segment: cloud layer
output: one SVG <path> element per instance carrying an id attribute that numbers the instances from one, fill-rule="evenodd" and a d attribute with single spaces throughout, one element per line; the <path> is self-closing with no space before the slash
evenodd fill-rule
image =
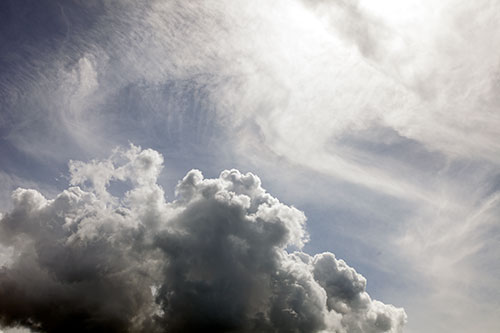
<path id="1" fill-rule="evenodd" d="M 116 150 L 110 158 L 86 163 L 77 161 L 70 162 L 72 186 L 52 200 L 46 199 L 36 190 L 18 188 L 12 195 L 14 208 L 0 219 L 0 243 L 13 251 L 0 270 L 0 324 L 8 326 L 22 325 L 35 331 L 56 332 L 190 332 L 198 331 L 239 332 L 401 332 L 406 319 L 404 310 L 371 299 L 366 292 L 366 279 L 330 252 L 311 256 L 299 250 L 307 240 L 304 213 L 282 203 L 264 190 L 258 177 L 250 173 L 243 174 L 234 169 L 223 171 L 217 179 L 205 179 L 199 170 L 191 170 L 177 185 L 175 201 L 165 202 L 163 190 L 156 182 L 162 168 L 163 158 L 157 151 L 132 146 L 127 150 Z"/>
<path id="2" fill-rule="evenodd" d="M 181 0 L 96 0 L 5 0 L 0 3 L 0 156 L 0 207 L 10 208 L 9 193 L 18 186 L 35 189 L 53 199 L 66 186 L 60 175 L 68 159 L 104 158 L 114 146 L 132 142 L 161 151 L 167 158 L 166 171 L 156 183 L 162 184 L 168 197 L 173 193 L 173 184 L 195 165 L 210 175 L 229 166 L 255 170 L 273 193 L 307 211 L 311 241 L 305 247 L 311 254 L 332 248 L 369 277 L 377 297 L 404 306 L 412 319 L 405 329 L 412 332 L 473 331 L 494 332 L 500 324 L 499 228 L 500 148 L 499 87 L 500 9 L 498 1 L 428 0 L 304 0 L 188 2 Z M 103 160 L 96 169 L 76 163 L 80 176 L 94 183 L 92 191 L 102 200 L 121 205 L 119 198 L 131 185 L 126 169 L 118 172 Z M 101 173 L 112 175 L 109 186 L 97 177 Z M 6 261 L 11 249 L 1 249 L 0 260 Z"/>

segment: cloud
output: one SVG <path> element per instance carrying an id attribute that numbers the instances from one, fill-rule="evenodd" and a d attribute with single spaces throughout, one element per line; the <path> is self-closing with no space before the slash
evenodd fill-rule
<path id="1" fill-rule="evenodd" d="M 325 17 L 332 26 L 341 37 L 348 42 L 352 42 L 363 56 L 379 61 L 383 60 L 382 58 L 387 56 L 388 51 L 384 49 L 388 41 L 396 37 L 389 27 L 385 25 L 384 21 L 372 14 L 361 6 L 361 1 L 355 1 L 335 0 L 331 1 L 325 0 L 304 0 L 303 2 L 309 7 L 316 11 L 318 15 Z"/>
<path id="2" fill-rule="evenodd" d="M 498 62 L 487 40 L 497 41 L 493 5 L 486 0 L 470 5 L 455 5 L 449 0 L 438 6 L 424 1 L 419 7 L 412 0 L 402 5 L 390 0 L 378 2 L 378 6 L 365 1 L 308 1 L 299 1 L 250 4 L 230 2 L 213 5 L 150 1 L 138 4 L 125 0 L 112 11 L 109 2 L 50 2 L 45 11 L 25 12 L 9 1 L 7 6 L 18 20 L 4 20 L 5 30 L 20 33 L 26 38 L 30 47 L 21 47 L 12 38 L 3 37 L 10 56 L 4 67 L 17 69 L 0 79 L 4 89 L 6 115 L 3 121 L 7 139 L 17 148 L 35 155 L 63 159 L 76 158 L 64 150 L 50 147 L 67 145 L 90 156 L 102 156 L 110 147 L 128 140 L 160 138 L 171 143 L 192 144 L 219 139 L 215 133 L 244 133 L 230 147 L 245 156 L 260 158 L 251 149 L 256 140 L 260 149 L 271 152 L 296 164 L 397 196 L 429 197 L 396 170 L 380 166 L 367 148 L 359 147 L 354 153 L 364 159 L 363 163 L 342 151 L 333 154 L 326 146 L 341 150 L 346 137 L 359 130 L 388 127 L 402 137 L 451 158 L 479 158 L 496 163 L 498 145 L 494 143 L 499 121 L 492 113 L 499 102 L 496 97 Z M 53 22 L 33 33 L 21 28 L 23 22 Z M 460 24 L 466 12 L 474 18 L 470 24 Z M 183 128 L 193 128 L 201 135 L 188 136 Z M 44 38 L 56 45 L 55 49 L 38 41 Z M 396 20 L 395 16 L 404 16 L 407 23 Z"/>
<path id="3" fill-rule="evenodd" d="M 354 1 L 330 0 L 222 1 L 217 3 L 174 1 L 111 2 L 105 1 L 3 1 L 1 2 L 0 119 L 1 138 L 14 148 L 3 152 L 2 169 L 9 172 L 9 185 L 38 188 L 18 181 L 49 182 L 58 175 L 40 174 L 41 164 L 51 171 L 68 160 L 104 156 L 113 146 L 131 141 L 166 152 L 168 175 L 175 181 L 194 164 L 213 170 L 227 166 L 221 155 L 230 156 L 232 166 L 252 166 L 274 191 L 280 186 L 289 196 L 287 200 L 303 206 L 305 200 L 327 211 L 311 226 L 312 246 L 329 250 L 333 234 L 337 253 L 350 253 L 351 239 L 356 245 L 357 260 L 369 262 L 374 272 L 390 271 L 392 278 L 420 285 L 420 290 L 411 295 L 406 288 L 396 292 L 402 305 L 426 297 L 412 312 L 424 319 L 410 322 L 416 331 L 441 331 L 455 325 L 456 331 L 471 331 L 465 326 L 479 321 L 493 327 L 498 304 L 481 295 L 491 295 L 498 283 L 497 240 L 499 143 L 498 138 L 498 59 L 499 31 L 498 3 L 492 0 L 464 1 Z M 121 204 L 114 196 L 134 185 L 125 170 L 118 171 L 101 159 L 96 167 L 75 164 L 75 179 L 84 178 L 99 201 Z M 449 304 L 464 304 L 466 311 L 450 311 Z M 13 159 L 15 149 L 26 153 L 26 157 Z M 350 239 L 341 245 L 340 230 Z M 395 289 L 392 279 L 382 283 Z M 385 250 L 380 257 L 372 248 Z"/>
<path id="4" fill-rule="evenodd" d="M 401 332 L 407 316 L 403 310 L 371 299 L 366 292 L 366 279 L 331 253 L 309 255 L 299 250 L 307 240 L 305 215 L 294 207 L 285 205 L 264 190 L 258 177 L 250 173 L 243 174 L 236 170 L 225 170 L 216 179 L 205 179 L 199 170 L 192 170 L 177 184 L 175 201 L 165 202 L 162 188 L 155 182 L 162 168 L 163 157 L 154 150 L 132 146 L 127 150 L 116 150 L 109 159 L 88 162 L 72 161 L 70 167 L 72 186 L 50 200 L 35 190 L 19 188 L 12 193 L 13 208 L 0 219 L 0 243 L 12 250 L 11 260 L 0 269 L 0 323 L 5 326 L 24 326 L 36 331 L 59 332 L 125 332 L 231 331 L 288 332 Z M 116 181 L 127 183 L 129 189 L 120 196 L 114 196 L 109 190 Z"/>

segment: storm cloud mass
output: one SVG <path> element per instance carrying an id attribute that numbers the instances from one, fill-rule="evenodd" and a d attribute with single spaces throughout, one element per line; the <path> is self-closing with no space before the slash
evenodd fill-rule
<path id="1" fill-rule="evenodd" d="M 2 322 L 3 333 L 20 333 L 6 326 L 21 324 L 35 330 L 145 330 L 200 330 L 198 324 L 214 330 L 271 330 L 275 329 L 370 331 L 401 329 L 402 313 L 370 299 L 365 295 L 403 308 L 408 315 L 404 333 L 498 333 L 500 325 L 500 95 L 500 2 L 495 0 L 228 0 L 206 1 L 166 0 L 1 0 L 0 9 L 0 249 Z M 296 209 L 281 204 L 264 192 L 246 172 L 258 175 L 268 192 Z M 328 254 L 329 250 L 350 264 L 361 276 Z"/>
<path id="2" fill-rule="evenodd" d="M 157 151 L 132 146 L 127 150 L 118 150 L 108 159 L 86 163 L 75 161 L 70 162 L 72 186 L 49 201 L 35 190 L 18 188 L 13 194 L 14 208 L 0 220 L 1 245 L 13 248 L 11 259 L 0 272 L 0 324 L 5 325 L 21 325 L 42 332 L 197 332 L 202 331 L 225 332 L 401 332 L 406 318 L 403 310 L 371 299 L 366 292 L 366 279 L 330 252 L 311 256 L 299 250 L 307 240 L 304 213 L 282 203 L 264 190 L 258 177 L 250 173 L 242 174 L 236 170 L 224 170 L 217 179 L 204 179 L 200 171 L 192 170 L 177 184 L 175 201 L 165 202 L 163 189 L 156 183 L 164 159 Z M 115 197 L 109 190 L 117 181 L 130 187 Z"/>

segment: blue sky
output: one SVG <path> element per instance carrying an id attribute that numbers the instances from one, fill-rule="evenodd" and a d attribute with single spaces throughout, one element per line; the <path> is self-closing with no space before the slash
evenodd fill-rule
<path id="1" fill-rule="evenodd" d="M 500 7 L 495 1 L 381 1 L 309 0 L 187 2 L 183 1 L 9 1 L 0 3 L 0 209 L 4 214 L 12 208 L 10 193 L 18 187 L 37 189 L 50 199 L 69 186 L 68 160 L 106 159 L 116 147 L 126 148 L 131 144 L 161 152 L 165 166 L 158 179 L 169 201 L 174 199 L 174 187 L 190 169 L 200 169 L 207 178 L 216 178 L 222 170 L 233 168 L 258 175 L 269 194 L 305 212 L 310 239 L 303 250 L 311 255 L 330 250 L 368 279 L 367 290 L 373 298 L 405 309 L 409 319 L 404 332 L 493 332 L 499 329 L 499 291 L 500 141 L 499 89 Z M 4 258 L 9 257 L 9 248 L 3 248 Z"/>

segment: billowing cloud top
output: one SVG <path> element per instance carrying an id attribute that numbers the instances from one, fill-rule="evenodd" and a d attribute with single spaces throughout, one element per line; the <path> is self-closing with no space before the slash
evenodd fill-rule
<path id="1" fill-rule="evenodd" d="M 35 331 L 54 332 L 197 332 L 201 331 L 234 332 L 345 332 L 353 333 L 401 332 L 406 319 L 404 310 L 371 299 L 366 292 L 366 279 L 331 253 L 311 255 L 293 249 L 300 249 L 307 240 L 304 213 L 282 203 L 264 190 L 258 177 L 250 173 L 243 174 L 236 170 L 225 170 L 215 179 L 205 179 L 199 170 L 192 170 L 177 184 L 175 201 L 165 202 L 163 189 L 155 182 L 162 169 L 163 158 L 157 151 L 132 146 L 127 150 L 116 150 L 110 158 L 87 163 L 71 161 L 70 166 L 72 186 L 50 201 L 35 190 L 18 188 L 12 195 L 14 208 L 0 219 L 0 243 L 12 250 L 11 255 L 0 270 L 0 324 L 6 326 L 23 326 Z"/>

